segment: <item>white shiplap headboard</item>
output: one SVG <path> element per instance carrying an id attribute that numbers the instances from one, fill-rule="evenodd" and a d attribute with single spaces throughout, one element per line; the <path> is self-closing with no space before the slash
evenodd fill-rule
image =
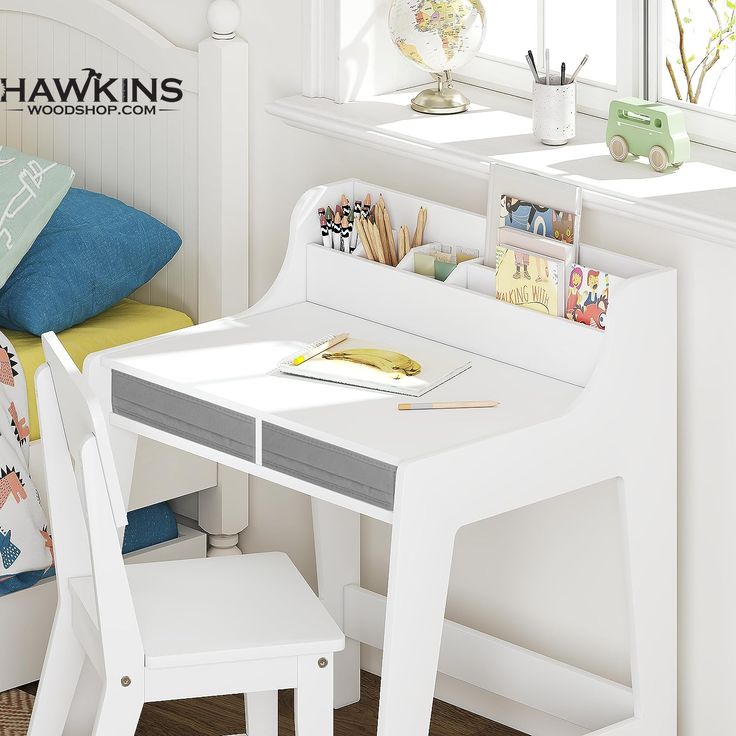
<path id="1" fill-rule="evenodd" d="M 86 78 L 89 67 L 109 78 L 181 78 L 183 98 L 175 104 L 159 103 L 159 107 L 175 108 L 148 116 L 112 115 L 34 115 L 10 93 L 5 104 L 0 101 L 0 143 L 70 165 L 76 172 L 75 186 L 110 195 L 151 214 L 180 233 L 184 245 L 170 264 L 134 294 L 137 299 L 182 310 L 200 322 L 247 308 L 247 43 L 233 34 L 239 18 L 234 4 L 213 3 L 209 18 L 214 37 L 201 42 L 197 53 L 176 47 L 157 32 L 107 0 L 0 0 L 0 79 L 7 78 L 9 88 L 21 77 L 31 87 L 39 77 Z"/>

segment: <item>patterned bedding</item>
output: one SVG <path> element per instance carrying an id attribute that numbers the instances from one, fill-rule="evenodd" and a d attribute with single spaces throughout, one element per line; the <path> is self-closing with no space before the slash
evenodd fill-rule
<path id="1" fill-rule="evenodd" d="M 53 549 L 47 522 L 38 493 L 28 473 L 29 453 L 28 401 L 25 377 L 11 342 L 0 331 L 0 595 L 32 585 L 45 575 L 53 565 Z"/>

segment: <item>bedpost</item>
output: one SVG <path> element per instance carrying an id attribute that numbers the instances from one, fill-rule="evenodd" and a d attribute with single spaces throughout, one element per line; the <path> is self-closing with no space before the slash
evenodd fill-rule
<path id="1" fill-rule="evenodd" d="M 199 322 L 243 312 L 248 306 L 248 46 L 245 40 L 236 35 L 240 18 L 240 8 L 234 0 L 212 0 L 206 18 L 213 34 L 199 44 Z M 248 498 L 247 475 L 218 466 L 218 486 L 199 493 L 199 525 L 209 534 L 209 555 L 238 554 L 238 535 L 247 525 Z"/>

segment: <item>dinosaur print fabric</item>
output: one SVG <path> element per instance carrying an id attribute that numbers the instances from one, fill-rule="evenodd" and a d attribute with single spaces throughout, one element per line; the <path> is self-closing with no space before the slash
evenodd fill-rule
<path id="1" fill-rule="evenodd" d="M 11 342 L 0 332 L 0 594 L 24 587 L 40 578 L 53 563 L 52 545 L 47 523 L 38 492 L 31 479 L 28 470 L 30 451 L 26 381 Z"/>

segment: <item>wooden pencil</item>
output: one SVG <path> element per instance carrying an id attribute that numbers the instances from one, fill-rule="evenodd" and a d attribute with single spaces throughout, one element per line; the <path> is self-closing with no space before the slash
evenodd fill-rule
<path id="1" fill-rule="evenodd" d="M 358 236 L 360 241 L 363 245 L 366 254 L 370 260 L 377 261 L 378 259 L 374 253 L 368 236 L 366 227 L 367 219 L 362 217 L 356 221 Z"/>
<path id="2" fill-rule="evenodd" d="M 368 224 L 369 236 L 371 239 L 371 243 L 374 250 L 377 254 L 379 262 L 383 264 L 388 264 L 385 252 L 382 245 L 379 229 L 375 221 L 370 220 Z"/>
<path id="3" fill-rule="evenodd" d="M 382 195 L 379 196 L 379 201 L 383 214 L 383 225 L 385 233 L 385 240 L 388 247 L 388 253 L 391 265 L 396 266 L 398 262 L 396 247 L 396 243 L 394 238 L 390 215 L 387 209 Z"/>
<path id="4" fill-rule="evenodd" d="M 417 219 L 417 225 L 411 245 L 412 248 L 420 246 L 423 244 L 425 227 L 426 227 L 427 216 L 427 212 L 424 207 L 420 207 Z"/>

